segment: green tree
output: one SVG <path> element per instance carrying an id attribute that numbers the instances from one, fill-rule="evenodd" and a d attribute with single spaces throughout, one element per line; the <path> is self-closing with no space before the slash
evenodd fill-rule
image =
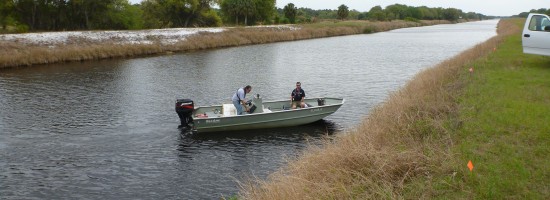
<path id="1" fill-rule="evenodd" d="M 35 24 L 37 16 L 38 10 L 37 12 L 38 7 L 37 2 L 36 2 L 32 0 L 18 0 L 20 1 L 16 2 L 15 7 L 17 14 L 17 18 L 23 23 L 27 24 L 31 30 L 35 29 Z"/>
<path id="2" fill-rule="evenodd" d="M 0 0 L 0 25 L 2 28 L 2 29 L 6 30 L 7 26 L 10 25 L 14 25 L 15 21 L 14 15 L 15 15 L 14 9 L 15 9 L 14 3 L 13 0 Z"/>
<path id="3" fill-rule="evenodd" d="M 70 15 L 71 23 L 74 29 L 83 29 L 81 28 L 90 29 L 109 29 L 110 22 L 109 15 L 110 9 L 114 8 L 111 6 L 114 2 L 114 0 L 71 0 L 67 3 L 71 11 Z"/>
<path id="4" fill-rule="evenodd" d="M 240 14 L 244 15 L 244 23 L 246 27 L 248 24 L 248 17 L 254 17 L 256 13 L 256 7 L 255 3 L 251 0 L 239 0 L 241 1 L 239 9 L 241 10 Z"/>
<path id="5" fill-rule="evenodd" d="M 143 20 L 141 17 L 143 13 L 139 7 L 134 5 L 130 5 L 127 0 L 116 0 L 108 6 L 107 15 L 106 25 L 104 25 L 110 29 L 139 29 L 143 28 Z"/>
<path id="6" fill-rule="evenodd" d="M 523 12 L 519 14 L 518 13 L 518 17 L 525 18 L 527 18 L 529 14 L 529 12 Z"/>
<path id="7" fill-rule="evenodd" d="M 420 10 L 420 9 L 416 7 L 410 7 L 412 6 L 407 7 L 407 13 L 410 15 L 406 17 L 411 17 L 415 19 L 422 19 L 424 18 L 423 14 Z"/>
<path id="8" fill-rule="evenodd" d="M 445 10 L 444 8 L 438 7 L 439 8 L 435 8 L 431 9 L 435 12 L 436 19 L 441 20 L 445 19 L 444 18 L 444 15 L 443 14 Z"/>
<path id="9" fill-rule="evenodd" d="M 338 10 L 334 10 L 327 9 L 323 10 L 320 10 L 318 13 L 320 14 L 318 15 L 320 19 L 336 19 L 338 18 L 337 11 Z"/>
<path id="10" fill-rule="evenodd" d="M 276 12 L 276 1 L 274 0 L 255 0 L 256 14 L 254 15 L 255 17 L 255 21 L 259 21 L 271 23 L 271 21 L 273 18 Z"/>
<path id="11" fill-rule="evenodd" d="M 144 0 L 141 4 L 141 9 L 143 12 L 143 19 L 144 27 L 147 28 L 154 28 L 154 29 L 170 27 L 170 20 L 168 20 L 163 16 L 165 16 L 165 12 L 159 1 L 155 0 Z"/>
<path id="12" fill-rule="evenodd" d="M 374 6 L 369 10 L 368 15 L 370 20 L 383 21 L 387 20 L 386 19 L 386 15 L 384 11 L 382 10 L 381 6 Z"/>
<path id="13" fill-rule="evenodd" d="M 220 6 L 221 9 L 223 14 L 229 18 L 235 18 L 235 22 L 238 26 L 239 18 L 243 18 L 245 21 L 245 25 L 247 25 L 248 21 L 247 21 L 249 16 L 254 16 L 254 15 L 256 11 L 254 2 L 251 0 L 223 0 Z"/>
<path id="14" fill-rule="evenodd" d="M 453 8 L 448 8 L 443 10 L 443 18 L 447 20 L 457 22 L 461 14 L 461 11 L 457 9 Z"/>
<path id="15" fill-rule="evenodd" d="M 288 3 L 283 9 L 284 15 L 288 20 L 289 18 L 290 23 L 294 24 L 296 21 L 297 9 L 293 3 Z"/>
<path id="16" fill-rule="evenodd" d="M 358 14 L 358 15 L 357 19 L 360 20 L 364 20 L 368 19 L 368 12 L 366 12 L 362 13 Z"/>
<path id="17" fill-rule="evenodd" d="M 13 0 L 9 1 L 1 0 L 6 2 L 0 2 L 0 8 L 10 5 L 12 12 L 8 12 L 11 18 L 16 18 L 11 21 L 17 21 L 28 26 L 30 30 L 70 30 L 93 29 L 134 29 L 141 28 L 142 20 L 140 9 L 139 7 L 130 5 L 128 0 Z"/>
<path id="18" fill-rule="evenodd" d="M 31 30 L 54 30 L 61 26 L 63 18 L 61 17 L 66 13 L 62 10 L 64 9 L 65 1 L 61 0 L 20 0 L 16 1 L 12 1 L 15 12 L 15 18 L 19 21 L 23 23 L 28 25 Z"/>
<path id="19" fill-rule="evenodd" d="M 423 16 L 422 18 L 418 18 L 418 19 L 422 19 L 431 20 L 436 19 L 434 12 L 432 10 L 425 6 L 421 6 L 423 7 L 418 7 L 417 9 L 421 14 Z"/>
<path id="20" fill-rule="evenodd" d="M 166 0 L 163 5 L 162 3 L 160 4 L 164 6 L 166 16 L 172 23 L 173 27 L 188 27 L 190 21 L 194 18 L 196 13 L 199 9 L 199 4 L 198 0 Z"/>
<path id="21" fill-rule="evenodd" d="M 211 7 L 217 1 L 211 0 L 146 0 L 142 2 L 141 7 L 143 11 L 144 26 L 148 28 L 186 27 L 197 26 L 218 26 L 221 24 L 221 20 L 216 12 L 212 12 Z"/>
<path id="22" fill-rule="evenodd" d="M 465 13 L 465 18 L 470 19 L 477 19 L 480 17 L 474 12 L 467 12 L 469 13 Z"/>
<path id="23" fill-rule="evenodd" d="M 222 20 L 221 19 L 216 11 L 212 9 L 212 7 L 220 2 L 220 0 L 199 0 L 199 5 L 200 13 L 194 21 L 194 24 L 198 26 L 205 27 L 212 26 L 216 27 L 221 25 Z"/>
<path id="24" fill-rule="evenodd" d="M 237 1 L 239 0 L 222 0 L 222 2 L 220 4 L 220 8 L 223 15 L 227 18 L 235 18 L 235 24 L 238 25 L 239 11 L 237 7 Z"/>
<path id="25" fill-rule="evenodd" d="M 206 12 L 201 12 L 201 16 L 196 20 L 196 24 L 199 26 L 208 26 L 217 27 L 222 25 L 222 21 L 220 17 L 218 16 L 217 12 L 211 9 Z"/>
<path id="26" fill-rule="evenodd" d="M 393 4 L 395 5 L 390 5 L 385 8 L 385 11 L 387 15 L 387 18 L 388 20 L 403 19 L 407 17 L 410 17 L 410 15 L 407 10 L 407 6 L 406 5 L 398 4 Z"/>
<path id="27" fill-rule="evenodd" d="M 537 9 L 535 12 L 535 13 L 539 13 L 543 14 L 547 12 L 548 10 L 544 8 L 539 8 L 541 9 Z"/>
<path id="28" fill-rule="evenodd" d="M 353 9 L 349 11 L 349 13 L 348 18 L 351 19 L 358 19 L 358 18 L 361 13 L 360 11 Z"/>
<path id="29" fill-rule="evenodd" d="M 338 7 L 338 9 L 337 14 L 339 19 L 342 20 L 346 19 L 347 18 L 349 14 L 349 10 L 347 6 L 343 4 Z"/>

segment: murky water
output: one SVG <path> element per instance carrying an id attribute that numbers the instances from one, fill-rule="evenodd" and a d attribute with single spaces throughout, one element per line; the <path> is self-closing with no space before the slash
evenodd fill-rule
<path id="1" fill-rule="evenodd" d="M 382 33 L 328 38 L 221 49 L 153 57 L 40 66 L 0 71 L 0 199 L 214 199 L 235 195 L 238 191 L 238 181 L 247 176 L 265 177 L 283 164 L 286 158 L 294 156 L 309 143 L 314 143 L 323 135 L 336 134 L 357 124 L 372 108 L 385 100 L 388 94 L 402 86 L 415 74 L 494 36 L 497 21 L 478 22 L 403 29 Z M 179 121 L 174 110 L 175 98 L 192 98 L 198 106 L 225 103 L 236 89 L 248 84 L 253 86 L 252 94 L 260 93 L 265 100 L 288 99 L 296 81 L 300 81 L 308 97 L 326 96 L 345 97 L 347 102 L 339 111 L 319 122 L 303 126 L 288 128 L 212 134 L 195 137 L 183 136 L 177 128 Z"/>

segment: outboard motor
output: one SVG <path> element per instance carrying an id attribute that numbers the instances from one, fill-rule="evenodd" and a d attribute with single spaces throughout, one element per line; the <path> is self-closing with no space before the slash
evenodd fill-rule
<path id="1" fill-rule="evenodd" d="M 188 99 L 177 99 L 176 102 L 175 106 L 175 110 L 177 113 L 180 119 L 181 123 L 180 127 L 187 126 L 193 121 L 192 116 L 192 114 L 194 110 L 194 103 L 192 100 Z"/>

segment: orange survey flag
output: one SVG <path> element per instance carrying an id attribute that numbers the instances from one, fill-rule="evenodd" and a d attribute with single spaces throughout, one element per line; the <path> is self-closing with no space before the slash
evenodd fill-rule
<path id="1" fill-rule="evenodd" d="M 470 160 L 467 165 L 467 166 L 470 170 L 471 171 L 472 171 L 474 167 L 472 161 Z"/>

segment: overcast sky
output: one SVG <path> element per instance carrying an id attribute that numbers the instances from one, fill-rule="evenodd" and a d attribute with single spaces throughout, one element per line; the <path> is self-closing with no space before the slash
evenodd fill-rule
<path id="1" fill-rule="evenodd" d="M 449 8 L 456 8 L 460 9 L 464 12 L 474 12 L 492 16 L 507 16 L 516 15 L 522 12 L 527 12 L 532 9 L 544 8 L 549 9 L 550 7 L 550 0 L 276 0 L 278 8 L 282 8 L 289 3 L 293 3 L 298 8 L 304 7 L 316 10 L 323 9 L 337 9 L 340 5 L 345 4 L 351 10 L 356 10 L 362 12 L 368 11 L 373 7 L 379 5 L 383 8 L 389 5 L 396 4 L 403 4 L 409 6 L 426 6 L 432 8 L 436 7 Z M 138 3 L 142 0 L 130 0 L 131 3 Z"/>

